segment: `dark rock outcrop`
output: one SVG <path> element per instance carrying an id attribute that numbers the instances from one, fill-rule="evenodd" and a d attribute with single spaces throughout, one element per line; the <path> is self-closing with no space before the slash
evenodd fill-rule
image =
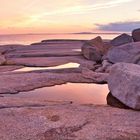
<path id="1" fill-rule="evenodd" d="M 126 109 L 130 109 L 131 108 L 127 106 L 120 101 L 115 97 L 113 96 L 111 92 L 109 92 L 109 95 L 108 93 L 106 100 L 107 98 L 107 104 L 114 107 Z"/>
<path id="2" fill-rule="evenodd" d="M 132 36 L 134 41 L 136 42 L 140 41 L 140 28 L 138 29 L 136 29 L 132 31 Z"/>
<path id="3" fill-rule="evenodd" d="M 4 56 L 5 55 L 0 55 L 0 65 L 3 65 L 6 61 L 6 60 Z"/>

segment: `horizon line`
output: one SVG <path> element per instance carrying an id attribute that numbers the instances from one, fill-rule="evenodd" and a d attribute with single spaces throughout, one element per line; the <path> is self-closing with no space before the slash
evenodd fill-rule
<path id="1" fill-rule="evenodd" d="M 121 32 L 107 32 L 109 33 L 105 32 L 80 32 L 66 33 L 16 33 L 4 34 L 0 34 L 0 36 L 5 35 L 50 35 L 63 34 L 120 34 L 125 33 L 123 31 Z M 131 32 L 125 32 L 129 34 Z"/>

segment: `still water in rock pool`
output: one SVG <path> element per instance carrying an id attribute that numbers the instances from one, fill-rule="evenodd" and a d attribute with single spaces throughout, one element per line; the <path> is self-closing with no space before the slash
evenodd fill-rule
<path id="1" fill-rule="evenodd" d="M 47 100 L 58 101 L 72 101 L 73 103 L 92 104 L 106 104 L 106 97 L 109 92 L 108 87 L 107 85 L 92 84 L 84 83 L 68 83 L 66 84 L 53 86 L 51 87 L 46 87 L 30 91 L 26 92 L 20 92 L 19 94 L 7 95 L 3 95 L 5 96 L 27 98 L 27 100 L 31 98 L 34 98 L 39 99 L 39 98 Z M 27 72 L 37 70 L 54 69 L 73 68 L 78 68 L 80 64 L 76 63 L 68 63 L 66 64 L 65 64 L 53 67 L 27 67 L 20 69 L 14 71 L 17 72 Z"/>
<path id="2" fill-rule="evenodd" d="M 47 100 L 58 101 L 71 101 L 74 103 L 91 104 L 106 104 L 106 97 L 109 91 L 107 85 L 90 84 L 72 83 L 68 83 L 66 84 L 53 86 L 51 87 L 46 87 L 42 88 L 27 92 L 22 92 L 18 94 L 8 95 L 5 96 L 15 97 L 13 96 L 19 97 L 23 97 L 28 99 L 34 97 L 37 99 L 42 98 Z"/>
<path id="3" fill-rule="evenodd" d="M 26 67 L 19 69 L 13 71 L 16 72 L 27 72 L 37 70 L 41 70 L 54 69 L 58 69 L 71 68 L 77 68 L 81 65 L 77 63 L 67 63 L 65 64 L 51 67 Z"/>

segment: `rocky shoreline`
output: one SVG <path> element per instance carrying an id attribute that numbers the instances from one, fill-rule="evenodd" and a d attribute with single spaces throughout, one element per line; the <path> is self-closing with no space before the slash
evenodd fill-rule
<path id="1" fill-rule="evenodd" d="M 69 102 L 48 101 L 43 99 L 27 99 L 16 97 L 6 97 L 0 96 L 0 110 L 1 108 L 0 117 L 0 139 L 5 140 L 67 140 L 80 140 L 107 139 L 105 140 L 113 139 L 126 140 L 124 139 L 137 140 L 140 138 L 140 115 L 138 110 L 140 110 L 140 37 L 140 29 L 132 31 L 132 36 L 125 34 L 123 34 L 110 41 L 105 41 L 100 37 L 90 40 L 44 40 L 38 43 L 34 43 L 30 45 L 1 45 L 0 48 L 0 95 L 9 94 L 13 94 L 24 91 L 28 91 L 39 88 L 69 83 L 85 83 L 108 84 L 110 92 L 107 98 L 107 103 L 114 107 L 91 105 L 76 105 Z M 80 66 L 76 68 L 67 68 L 47 70 L 37 70 L 24 72 L 14 71 L 15 70 L 27 67 L 51 67 L 65 64 L 68 63 L 78 63 Z"/>

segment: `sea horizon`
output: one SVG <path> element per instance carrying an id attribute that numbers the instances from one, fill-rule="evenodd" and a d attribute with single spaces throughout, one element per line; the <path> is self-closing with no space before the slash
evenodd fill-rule
<path id="1" fill-rule="evenodd" d="M 76 33 L 34 33 L 18 34 L 0 34 L 0 45 L 15 44 L 21 44 L 28 45 L 34 43 L 39 42 L 43 40 L 47 40 L 64 39 L 68 39 L 85 40 L 89 40 L 94 38 L 98 36 L 100 36 L 104 39 L 110 40 L 111 39 L 112 39 L 121 34 L 120 32 L 105 33 L 105 32 L 100 33 L 88 32 L 76 32 L 78 33 L 74 32 Z"/>
<path id="2" fill-rule="evenodd" d="M 56 33 L 58 32 L 54 33 L 41 33 L 43 32 L 39 33 L 11 33 L 7 34 L 9 33 L 4 33 L 0 34 L 0 36 L 7 35 L 53 35 L 66 34 L 120 34 L 124 33 L 123 31 L 121 32 L 75 32 L 71 33 L 67 32 L 69 33 L 65 33 L 61 32 L 63 33 L 60 32 Z M 132 32 L 127 32 L 125 33 L 130 34 Z"/>

